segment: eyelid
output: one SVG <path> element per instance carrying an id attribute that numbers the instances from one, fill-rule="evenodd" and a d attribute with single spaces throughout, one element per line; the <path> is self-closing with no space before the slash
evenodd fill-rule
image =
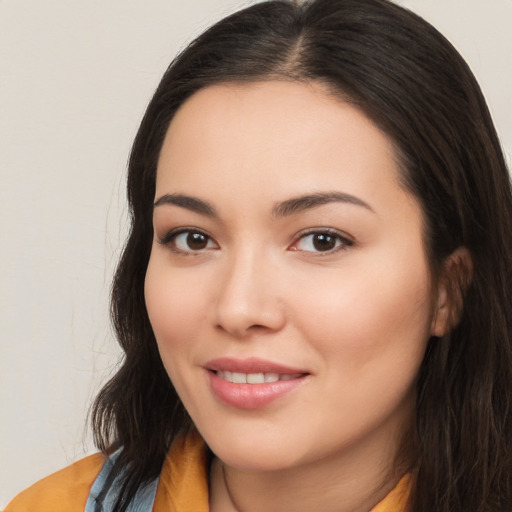
<path id="1" fill-rule="evenodd" d="M 303 250 L 301 251 L 314 254 L 317 256 L 330 255 L 338 251 L 347 249 L 348 247 L 352 247 L 355 243 L 352 237 L 345 233 L 333 228 L 321 227 L 316 227 L 314 228 L 309 228 L 298 233 L 293 242 L 289 247 L 289 250 L 293 250 L 297 251 L 301 250 L 295 247 L 299 242 L 308 236 L 318 234 L 326 234 L 336 238 L 342 242 L 339 246 L 327 251 L 309 251 Z"/>
<path id="2" fill-rule="evenodd" d="M 181 254 L 199 254 L 205 251 L 206 249 L 193 251 L 195 250 L 186 251 L 179 249 L 176 247 L 172 246 L 172 243 L 175 238 L 181 234 L 186 233 L 195 233 L 200 234 L 206 237 L 211 241 L 218 247 L 218 243 L 205 231 L 202 229 L 191 226 L 183 226 L 175 228 L 169 230 L 162 236 L 157 236 L 157 240 L 160 245 L 167 246 L 174 252 Z"/>

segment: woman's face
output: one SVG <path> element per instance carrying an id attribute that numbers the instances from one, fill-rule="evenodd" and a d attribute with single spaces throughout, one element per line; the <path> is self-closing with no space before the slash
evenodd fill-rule
<path id="1" fill-rule="evenodd" d="M 392 458 L 402 433 L 412 418 L 415 379 L 429 336 L 443 328 L 434 311 L 436 303 L 422 240 L 422 214 L 416 199 L 401 187 L 393 147 L 387 137 L 357 109 L 332 97 L 319 85 L 271 81 L 253 84 L 212 86 L 195 94 L 180 109 L 168 129 L 158 164 L 154 216 L 155 236 L 145 284 L 147 308 L 165 368 L 191 417 L 210 448 L 227 464 L 238 468 L 268 470 L 295 467 L 331 458 Z"/>

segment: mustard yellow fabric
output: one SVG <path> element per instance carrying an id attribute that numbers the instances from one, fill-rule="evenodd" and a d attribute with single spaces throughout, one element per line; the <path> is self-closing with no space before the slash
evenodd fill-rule
<path id="1" fill-rule="evenodd" d="M 410 512 L 411 509 L 410 504 L 410 499 L 412 482 L 412 478 L 410 474 L 406 474 L 398 483 L 394 489 L 378 504 L 369 512 Z"/>
<path id="2" fill-rule="evenodd" d="M 101 454 L 94 454 L 79 461 L 39 481 L 17 496 L 6 508 L 4 512 L 83 512 L 85 507 L 91 485 L 101 469 L 105 459 Z"/>
<path id="3" fill-rule="evenodd" d="M 176 440 L 173 444 L 163 466 L 154 503 L 153 512 L 208 512 L 208 478 L 204 444 L 198 433 L 192 433 Z M 83 512 L 89 491 L 105 460 L 100 453 L 85 458 L 41 480 L 17 496 L 7 507 L 5 512 Z M 411 484 L 411 475 L 405 475 L 387 497 L 369 512 L 408 512 L 408 501 Z"/>
<path id="4" fill-rule="evenodd" d="M 185 437 L 177 439 L 173 444 L 163 466 L 157 490 L 153 512 L 208 512 L 208 478 L 204 443 L 199 435 L 194 432 Z"/>

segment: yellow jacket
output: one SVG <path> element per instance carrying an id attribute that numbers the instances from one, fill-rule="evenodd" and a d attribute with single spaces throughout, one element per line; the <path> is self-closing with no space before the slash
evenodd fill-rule
<path id="1" fill-rule="evenodd" d="M 162 469 L 153 506 L 153 512 L 208 512 L 208 478 L 204 443 L 197 433 L 193 433 L 176 440 L 171 447 Z M 7 507 L 5 512 L 83 512 L 93 483 L 105 462 L 104 455 L 96 454 L 87 457 L 41 480 L 17 496 Z M 391 492 L 376 506 L 369 512 L 406 512 L 410 489 L 410 475 L 405 475 Z"/>

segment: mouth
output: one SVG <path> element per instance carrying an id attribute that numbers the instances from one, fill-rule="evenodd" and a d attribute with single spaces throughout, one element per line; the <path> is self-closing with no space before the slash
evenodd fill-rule
<path id="1" fill-rule="evenodd" d="M 235 372 L 218 370 L 214 372 L 218 377 L 226 381 L 237 384 L 257 384 L 272 383 L 280 381 L 288 381 L 299 378 L 305 375 L 304 373 L 290 374 L 268 373 L 249 373 Z"/>
<path id="2" fill-rule="evenodd" d="M 310 373 L 296 368 L 292 368 L 279 364 L 258 359 L 239 360 L 228 358 L 222 358 L 208 362 L 204 367 L 207 371 L 209 386 L 213 394 L 222 404 L 233 408 L 250 410 L 263 408 L 275 401 L 283 398 L 309 380 Z"/>
<path id="3" fill-rule="evenodd" d="M 208 361 L 204 366 L 208 370 L 223 374 L 227 374 L 229 379 L 229 374 L 258 375 L 269 376 L 270 379 L 274 379 L 274 376 L 282 377 L 291 376 L 301 375 L 309 373 L 305 370 L 288 366 L 270 361 L 257 358 L 238 359 L 227 357 L 223 357 Z"/>

